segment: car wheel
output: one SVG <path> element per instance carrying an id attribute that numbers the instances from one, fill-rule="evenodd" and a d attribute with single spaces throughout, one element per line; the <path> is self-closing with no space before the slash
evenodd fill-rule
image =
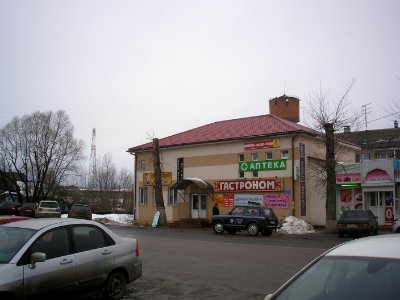
<path id="1" fill-rule="evenodd" d="M 396 233 L 400 233 L 400 227 L 398 227 L 396 231 Z"/>
<path id="2" fill-rule="evenodd" d="M 219 221 L 217 221 L 214 225 L 214 229 L 215 233 L 219 234 L 223 233 L 224 229 L 224 225 Z"/>
<path id="3" fill-rule="evenodd" d="M 247 230 L 248 232 L 251 236 L 255 236 L 258 235 L 259 231 L 259 226 L 255 223 L 250 223 L 248 226 Z"/>
<path id="4" fill-rule="evenodd" d="M 262 230 L 262 235 L 265 236 L 270 236 L 272 234 L 273 230 L 271 228 L 267 228 Z"/>
<path id="5" fill-rule="evenodd" d="M 227 232 L 232 235 L 234 235 L 236 232 L 236 230 L 234 229 L 227 229 Z"/>
<path id="6" fill-rule="evenodd" d="M 104 298 L 107 299 L 114 300 L 118 300 L 122 298 L 125 293 L 126 289 L 126 280 L 123 274 L 122 273 L 117 271 L 110 274 L 107 278 L 105 285 L 104 294 Z"/>

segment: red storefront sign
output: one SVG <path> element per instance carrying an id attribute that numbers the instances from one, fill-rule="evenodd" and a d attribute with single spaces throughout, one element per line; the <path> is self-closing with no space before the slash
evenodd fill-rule
<path id="1" fill-rule="evenodd" d="M 262 179 L 236 180 L 214 181 L 214 192 L 238 192 L 261 191 L 282 191 L 283 187 L 283 183 L 281 178 L 271 178 L 267 179 Z"/>
<path id="2" fill-rule="evenodd" d="M 280 146 L 280 141 L 279 139 L 276 139 L 272 140 L 261 141 L 251 142 L 245 142 L 244 145 L 244 150 L 252 150 L 270 148 L 275 148 Z"/>

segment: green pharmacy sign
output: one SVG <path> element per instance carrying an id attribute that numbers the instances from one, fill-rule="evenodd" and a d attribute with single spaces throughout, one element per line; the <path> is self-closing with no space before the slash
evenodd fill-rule
<path id="1" fill-rule="evenodd" d="M 262 171 L 282 170 L 286 170 L 287 168 L 287 163 L 286 165 L 287 160 L 275 160 L 257 161 L 243 162 L 239 162 L 239 168 L 240 172 Z"/>

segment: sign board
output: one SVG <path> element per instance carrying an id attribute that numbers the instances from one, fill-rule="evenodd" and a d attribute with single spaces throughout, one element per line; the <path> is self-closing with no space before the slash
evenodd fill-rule
<path id="1" fill-rule="evenodd" d="M 222 180 L 214 181 L 214 192 L 237 192 L 260 191 L 282 191 L 283 187 L 283 182 L 281 178 L 268 178 L 266 179 L 260 179 L 238 180 Z"/>
<path id="2" fill-rule="evenodd" d="M 243 162 L 239 162 L 239 171 L 241 172 L 262 171 L 285 170 L 287 169 L 286 159 L 280 159 L 282 160 L 275 160 L 255 161 Z"/>
<path id="3" fill-rule="evenodd" d="M 262 141 L 250 142 L 245 142 L 244 145 L 244 150 L 253 150 L 271 148 L 275 148 L 280 147 L 280 140 L 278 139 L 275 139 L 271 140 Z"/>
<path id="4" fill-rule="evenodd" d="M 151 186 L 154 185 L 155 180 L 154 179 L 154 173 L 152 172 L 146 172 L 144 173 L 143 174 L 143 185 Z M 161 177 L 161 185 L 168 186 L 172 184 L 172 172 L 162 172 Z"/>
<path id="5" fill-rule="evenodd" d="M 152 226 L 153 227 L 157 227 L 160 215 L 160 213 L 161 212 L 157 211 L 156 212 L 153 219 Z"/>

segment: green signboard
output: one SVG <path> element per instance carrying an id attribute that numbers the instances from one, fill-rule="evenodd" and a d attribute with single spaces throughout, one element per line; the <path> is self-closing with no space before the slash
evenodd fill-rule
<path id="1" fill-rule="evenodd" d="M 287 160 L 282 159 L 280 160 L 275 160 L 257 161 L 243 162 L 239 162 L 239 171 L 241 172 L 262 171 L 283 170 L 287 170 L 287 166 L 286 162 Z"/>

